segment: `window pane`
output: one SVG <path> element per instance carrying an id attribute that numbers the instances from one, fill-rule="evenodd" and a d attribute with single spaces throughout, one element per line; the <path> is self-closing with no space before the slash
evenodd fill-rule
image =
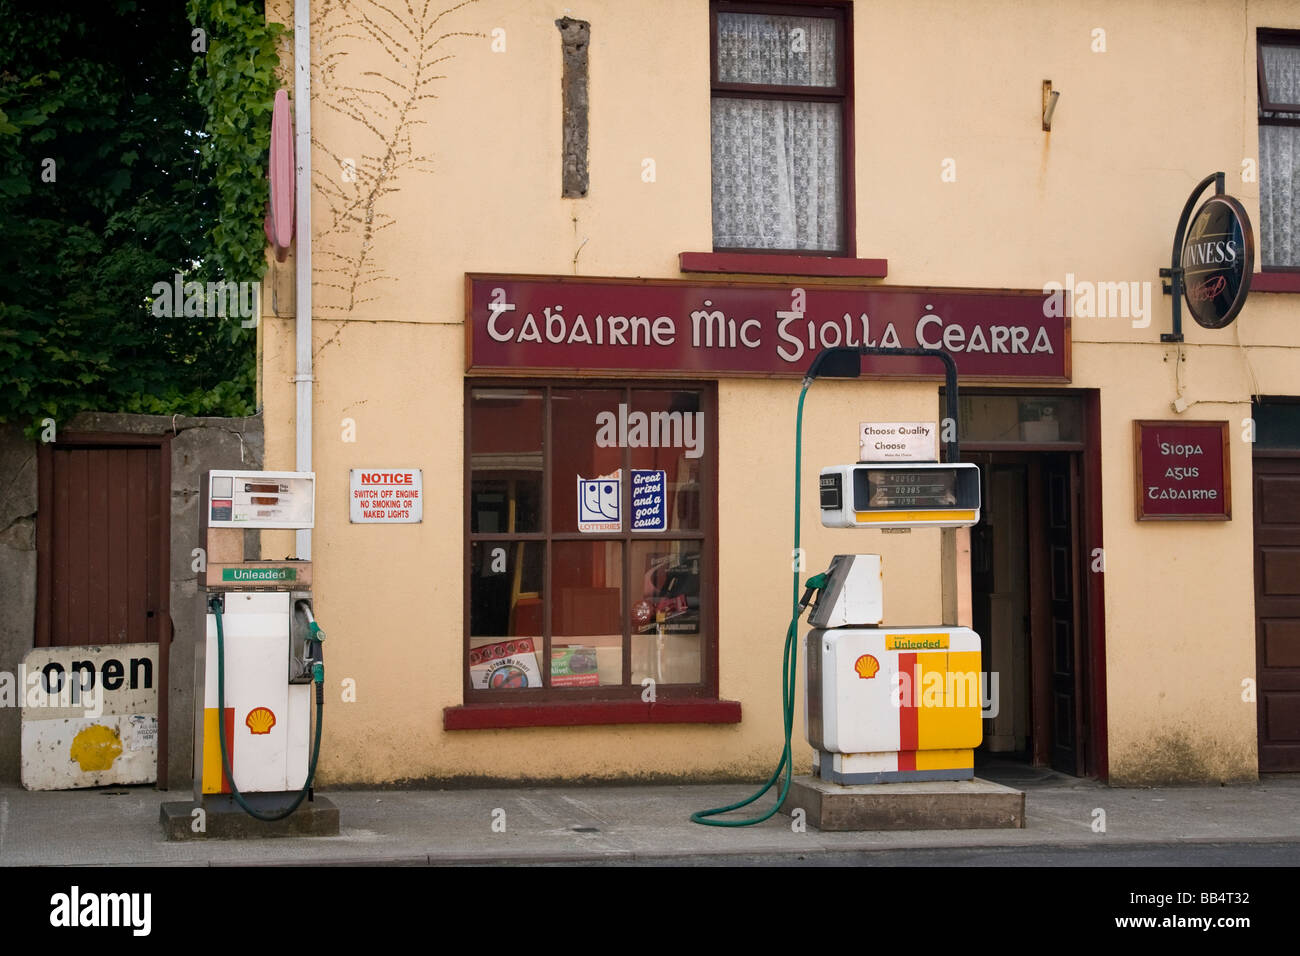
<path id="1" fill-rule="evenodd" d="M 538 532 L 542 530 L 541 511 L 543 463 L 542 392 L 538 389 L 510 388 L 486 388 L 471 390 L 471 517 L 471 530 L 475 533 Z"/>
<path id="2" fill-rule="evenodd" d="M 1285 104 L 1294 107 L 1296 111 L 1300 111 L 1300 46 L 1261 46 L 1260 53 L 1267 90 L 1267 99 L 1275 105 Z"/>
<path id="3" fill-rule="evenodd" d="M 1300 127 L 1261 124 L 1259 128 L 1260 144 L 1260 258 L 1263 267 L 1300 266 L 1300 237 L 1297 233 L 1297 223 L 1300 218 Z"/>
<path id="4" fill-rule="evenodd" d="M 630 611 L 632 684 L 637 686 L 647 677 L 659 683 L 698 684 L 702 678 L 701 594 L 700 589 L 700 544 L 692 541 L 636 541 L 631 544 L 631 572 L 633 599 Z"/>
<path id="5" fill-rule="evenodd" d="M 1255 448 L 1270 449 L 1300 450 L 1300 404 L 1266 403 L 1253 405 L 1252 411 L 1255 424 Z"/>
<path id="6" fill-rule="evenodd" d="M 960 441 L 1042 443 L 1083 441 L 1081 400 L 1071 396 L 960 395 L 959 437 Z M 940 409 L 945 408 L 941 398 Z"/>
<path id="7" fill-rule="evenodd" d="M 828 18 L 719 13 L 717 19 L 718 76 L 721 82 L 792 86 L 834 87 L 837 82 L 836 42 L 836 21 Z"/>
<path id="8" fill-rule="evenodd" d="M 615 533 L 626 530 L 626 522 L 622 520 L 624 494 L 618 424 L 621 404 L 626 401 L 623 389 L 554 389 L 551 406 L 553 444 L 551 529 L 553 533 L 572 533 L 580 530 Z M 580 516 L 579 501 L 584 493 L 582 511 Z"/>
<path id="9" fill-rule="evenodd" d="M 627 438 L 630 449 L 631 472 L 630 529 L 645 534 L 675 530 L 697 530 L 701 528 L 700 509 L 701 478 L 705 445 L 704 420 L 699 393 L 691 391 L 638 389 L 633 391 L 628 419 Z"/>
<path id="10" fill-rule="evenodd" d="M 552 686 L 558 688 L 580 688 L 621 684 L 623 635 L 623 543 L 619 541 L 563 541 L 552 544 Z"/>
<path id="11" fill-rule="evenodd" d="M 833 251 L 842 248 L 841 158 L 841 115 L 839 103 L 764 100 L 718 96 L 712 100 L 712 205 L 715 248 L 787 249 Z"/>
<path id="12" fill-rule="evenodd" d="M 542 687 L 539 659 L 543 646 L 542 634 L 543 612 L 542 596 L 545 544 L 539 541 L 523 542 L 476 542 L 471 545 L 470 582 L 470 684 L 479 689 L 517 689 Z"/>

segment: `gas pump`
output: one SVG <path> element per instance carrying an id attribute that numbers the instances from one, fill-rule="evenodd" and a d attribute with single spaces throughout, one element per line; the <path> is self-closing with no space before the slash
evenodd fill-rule
<path id="1" fill-rule="evenodd" d="M 824 783 L 843 787 L 923 781 L 964 781 L 973 778 L 973 752 L 982 740 L 981 701 L 979 692 L 980 638 L 967 627 L 938 626 L 884 627 L 882 556 L 878 554 L 835 555 L 827 571 L 807 578 L 801 599 L 798 563 L 793 576 L 792 615 L 787 629 L 782 670 L 785 741 L 781 761 L 764 786 L 744 801 L 691 814 L 692 822 L 728 828 L 765 822 L 785 805 L 791 788 L 794 691 L 798 678 L 798 619 L 816 598 L 805 643 L 805 730 L 814 755 L 815 776 Z M 938 359 L 946 366 L 947 462 L 860 462 L 823 468 L 819 476 L 820 517 L 825 527 L 840 528 L 908 529 L 918 527 L 959 528 L 978 523 L 981 500 L 978 466 L 961 463 L 956 433 L 958 409 L 956 367 L 951 355 L 940 349 L 826 348 L 815 357 L 803 381 L 796 412 L 794 508 L 794 554 L 800 555 L 803 410 L 808 389 L 818 377 L 859 378 L 862 356 Z M 758 800 L 781 782 L 776 804 L 762 815 L 747 819 L 717 819 Z"/>
<path id="2" fill-rule="evenodd" d="M 805 639 L 805 724 L 807 740 L 814 750 L 815 774 L 825 781 L 848 785 L 935 780 L 973 779 L 973 752 L 982 740 L 980 681 L 981 649 L 979 636 L 969 628 L 938 625 L 883 627 L 883 579 L 880 555 L 835 555 L 808 619 L 812 627 Z M 970 526 L 979 520 L 980 490 L 978 465 L 966 463 L 860 463 L 822 469 L 820 480 L 822 524 L 828 527 L 894 528 Z"/>
<path id="3" fill-rule="evenodd" d="M 206 639 L 196 650 L 196 692 L 194 801 L 209 815 L 242 812 L 268 824 L 291 817 L 311 792 L 319 753 L 323 720 L 323 632 L 316 621 L 313 606 L 311 561 L 292 559 L 280 561 L 245 558 L 244 531 L 256 529 L 308 529 L 314 526 L 315 474 L 266 471 L 212 470 L 203 477 L 200 533 L 206 549 L 206 568 L 199 581 L 206 596 Z M 295 826 L 295 834 L 325 832 L 315 826 Z M 313 731 L 311 684 L 315 684 L 315 726 Z M 332 832 L 337 832 L 337 811 L 332 806 Z"/>

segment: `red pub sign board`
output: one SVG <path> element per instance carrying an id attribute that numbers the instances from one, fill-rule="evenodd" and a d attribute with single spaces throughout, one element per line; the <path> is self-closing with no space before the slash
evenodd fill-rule
<path id="1" fill-rule="evenodd" d="M 757 377 L 802 376 L 818 352 L 827 347 L 945 348 L 953 355 L 961 380 L 1070 381 L 1070 327 L 1056 296 L 1039 291 L 853 287 L 784 283 L 724 282 L 466 274 L 467 368 L 472 371 L 512 374 L 616 372 L 632 376 Z M 917 379 L 942 378 L 943 365 L 923 357 L 863 358 L 863 374 Z"/>
<path id="2" fill-rule="evenodd" d="M 1136 485 L 1136 516 L 1138 520 L 1230 520 L 1231 500 L 1228 421 L 1135 421 Z"/>

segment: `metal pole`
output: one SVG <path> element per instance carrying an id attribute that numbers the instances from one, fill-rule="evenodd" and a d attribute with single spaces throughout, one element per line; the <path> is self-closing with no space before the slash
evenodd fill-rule
<path id="1" fill-rule="evenodd" d="M 1181 264 L 1181 253 L 1187 226 L 1198 198 L 1204 190 L 1213 182 L 1216 188 L 1216 195 L 1224 195 L 1224 172 L 1217 172 L 1206 177 L 1195 187 L 1185 204 L 1176 229 L 1171 256 L 1171 265 L 1169 269 L 1161 269 L 1158 274 L 1163 278 L 1170 278 L 1171 282 L 1162 290 L 1167 294 L 1172 292 L 1172 333 L 1161 333 L 1161 342 L 1183 342 L 1181 319 L 1182 287 L 1183 271 Z"/>
<path id="2" fill-rule="evenodd" d="M 958 393 L 957 372 L 954 359 L 946 350 L 918 348 L 888 348 L 864 346 L 852 347 L 841 346 L 823 349 L 814 359 L 803 381 L 810 383 L 826 370 L 825 374 L 834 377 L 861 377 L 860 364 L 856 359 L 862 356 L 906 356 L 939 358 L 945 365 L 946 386 L 945 391 L 945 401 L 948 420 L 952 421 L 952 438 L 945 443 L 948 463 L 960 462 L 958 431 Z M 855 360 L 849 363 L 845 360 L 851 357 Z"/>

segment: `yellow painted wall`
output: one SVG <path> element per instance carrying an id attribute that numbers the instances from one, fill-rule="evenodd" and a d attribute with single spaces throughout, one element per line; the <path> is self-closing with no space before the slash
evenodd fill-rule
<path id="1" fill-rule="evenodd" d="M 356 703 L 331 701 L 321 769 L 322 785 L 454 777 L 553 778 L 762 775 L 780 752 L 779 669 L 790 582 L 792 441 L 798 383 L 726 380 L 719 384 L 720 697 L 743 702 L 744 721 L 730 726 L 635 726 L 443 732 L 442 708 L 462 703 L 464 272 L 678 278 L 677 253 L 711 250 L 707 1 L 557 3 L 482 0 L 456 6 L 418 36 L 377 4 L 314 4 L 314 462 L 319 492 L 313 557 L 331 681 L 356 680 Z M 1231 420 L 1235 437 L 1252 394 L 1297 394 L 1293 296 L 1255 294 L 1232 330 L 1209 332 L 1188 319 L 1182 353 L 1158 343 L 1170 309 L 1158 283 L 1179 211 L 1194 183 L 1218 168 L 1257 222 L 1258 185 L 1241 181 L 1242 159 L 1257 156 L 1254 27 L 1300 28 L 1300 6 L 1282 2 L 893 2 L 855 3 L 857 255 L 889 259 L 889 284 L 1035 289 L 1055 280 L 1151 282 L 1154 318 L 1142 329 L 1126 318 L 1074 319 L 1074 387 L 1102 389 L 1108 747 L 1113 781 L 1252 778 L 1256 768 L 1255 704 L 1241 701 L 1241 680 L 1255 675 L 1249 444 L 1232 441 L 1233 521 L 1138 524 L 1134 519 L 1132 420 L 1172 417 L 1176 366 L 1194 418 Z M 820 383 L 809 393 L 803 525 L 811 572 L 837 551 L 879 550 L 886 559 L 886 620 L 900 624 L 938 621 L 939 532 L 894 535 L 821 529 L 813 492 L 819 466 L 853 460 L 859 420 L 933 420 L 933 385 Z M 561 41 L 553 21 L 566 14 L 591 21 L 589 198 L 560 198 Z M 293 307 L 284 294 L 263 329 L 267 468 L 294 467 Z M 425 469 L 425 521 L 412 527 L 348 524 L 348 468 L 411 465 Z M 1039 129 L 1043 78 L 1062 93 L 1050 135 Z M 264 534 L 267 556 L 291 552 L 291 534 Z M 274 267 L 277 289 L 292 289 L 292 260 Z M 361 89 L 383 89 L 393 102 L 373 109 Z M 267 15 L 289 24 L 293 5 L 277 0 Z M 771 489 L 761 513 L 741 491 Z M 645 158 L 655 160 L 655 182 L 641 180 Z M 956 181 L 942 181 L 944 160 L 955 161 Z M 491 50 L 496 28 L 504 31 L 505 52 Z M 370 39 L 379 28 L 397 42 Z"/>

